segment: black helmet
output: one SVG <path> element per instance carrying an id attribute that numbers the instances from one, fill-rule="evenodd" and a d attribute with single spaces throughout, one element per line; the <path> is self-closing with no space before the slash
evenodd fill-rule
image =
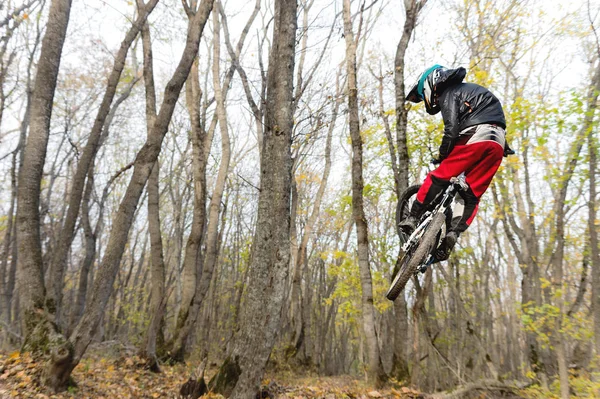
<path id="1" fill-rule="evenodd" d="M 436 64 L 423 72 L 419 77 L 415 84 L 408 93 L 406 97 L 407 100 L 416 103 L 424 100 L 427 113 L 434 115 L 438 113 L 440 109 L 437 99 L 444 89 L 450 85 L 461 83 L 466 74 L 466 70 L 462 67 L 450 70 L 440 65 Z"/>

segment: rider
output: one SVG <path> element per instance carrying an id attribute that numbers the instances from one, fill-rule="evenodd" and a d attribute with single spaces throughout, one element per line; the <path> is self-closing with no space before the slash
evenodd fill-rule
<path id="1" fill-rule="evenodd" d="M 488 89 L 473 83 L 463 83 L 466 73 L 466 68 L 448 69 L 439 65 L 434 65 L 424 71 L 407 95 L 407 100 L 416 103 L 424 100 L 427 113 L 434 115 L 441 111 L 445 127 L 438 157 L 431 162 L 439 166 L 427 175 L 411 208 L 409 217 L 399 223 L 399 228 L 408 235 L 414 230 L 426 204 L 431 203 L 450 183 L 450 179 L 464 172 L 470 189 L 460 192 L 464 202 L 464 211 L 458 223 L 453 223 L 436 256 L 437 260 L 447 259 L 460 234 L 466 230 L 471 223 L 477 211 L 479 200 L 488 187 L 504 156 L 514 153 L 506 142 L 505 135 L 506 121 L 500 101 Z"/>

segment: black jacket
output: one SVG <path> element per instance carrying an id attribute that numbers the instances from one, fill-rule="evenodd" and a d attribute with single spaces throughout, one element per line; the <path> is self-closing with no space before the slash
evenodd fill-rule
<path id="1" fill-rule="evenodd" d="M 442 160 L 447 157 L 452 150 L 458 138 L 460 132 L 469 127 L 481 124 L 495 124 L 505 129 L 506 123 L 504 113 L 500 101 L 487 89 L 479 85 L 472 83 L 459 83 L 445 88 L 439 95 L 438 100 L 442 115 L 445 127 L 441 146 L 439 152 L 439 159 Z M 508 144 L 505 148 L 505 152 L 508 147 Z"/>

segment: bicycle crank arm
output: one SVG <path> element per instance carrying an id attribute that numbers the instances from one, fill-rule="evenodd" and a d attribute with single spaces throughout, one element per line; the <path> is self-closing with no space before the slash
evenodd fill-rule
<path id="1" fill-rule="evenodd" d="M 425 263 L 420 266 L 417 270 L 415 274 L 419 272 L 423 274 L 427 271 L 428 267 L 434 262 L 434 257 L 431 255 L 429 255 Z"/>

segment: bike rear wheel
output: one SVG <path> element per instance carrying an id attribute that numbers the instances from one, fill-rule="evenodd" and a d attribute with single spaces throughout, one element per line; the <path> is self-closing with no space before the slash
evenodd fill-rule
<path id="1" fill-rule="evenodd" d="M 442 213 L 438 213 L 433 218 L 430 224 L 419 242 L 417 247 L 412 254 L 410 250 L 401 257 L 399 269 L 392 282 L 386 294 L 387 299 L 394 301 L 402 291 L 411 277 L 417 272 L 419 266 L 426 260 L 428 255 L 432 252 L 438 242 L 440 230 L 445 222 L 446 216 Z"/>

